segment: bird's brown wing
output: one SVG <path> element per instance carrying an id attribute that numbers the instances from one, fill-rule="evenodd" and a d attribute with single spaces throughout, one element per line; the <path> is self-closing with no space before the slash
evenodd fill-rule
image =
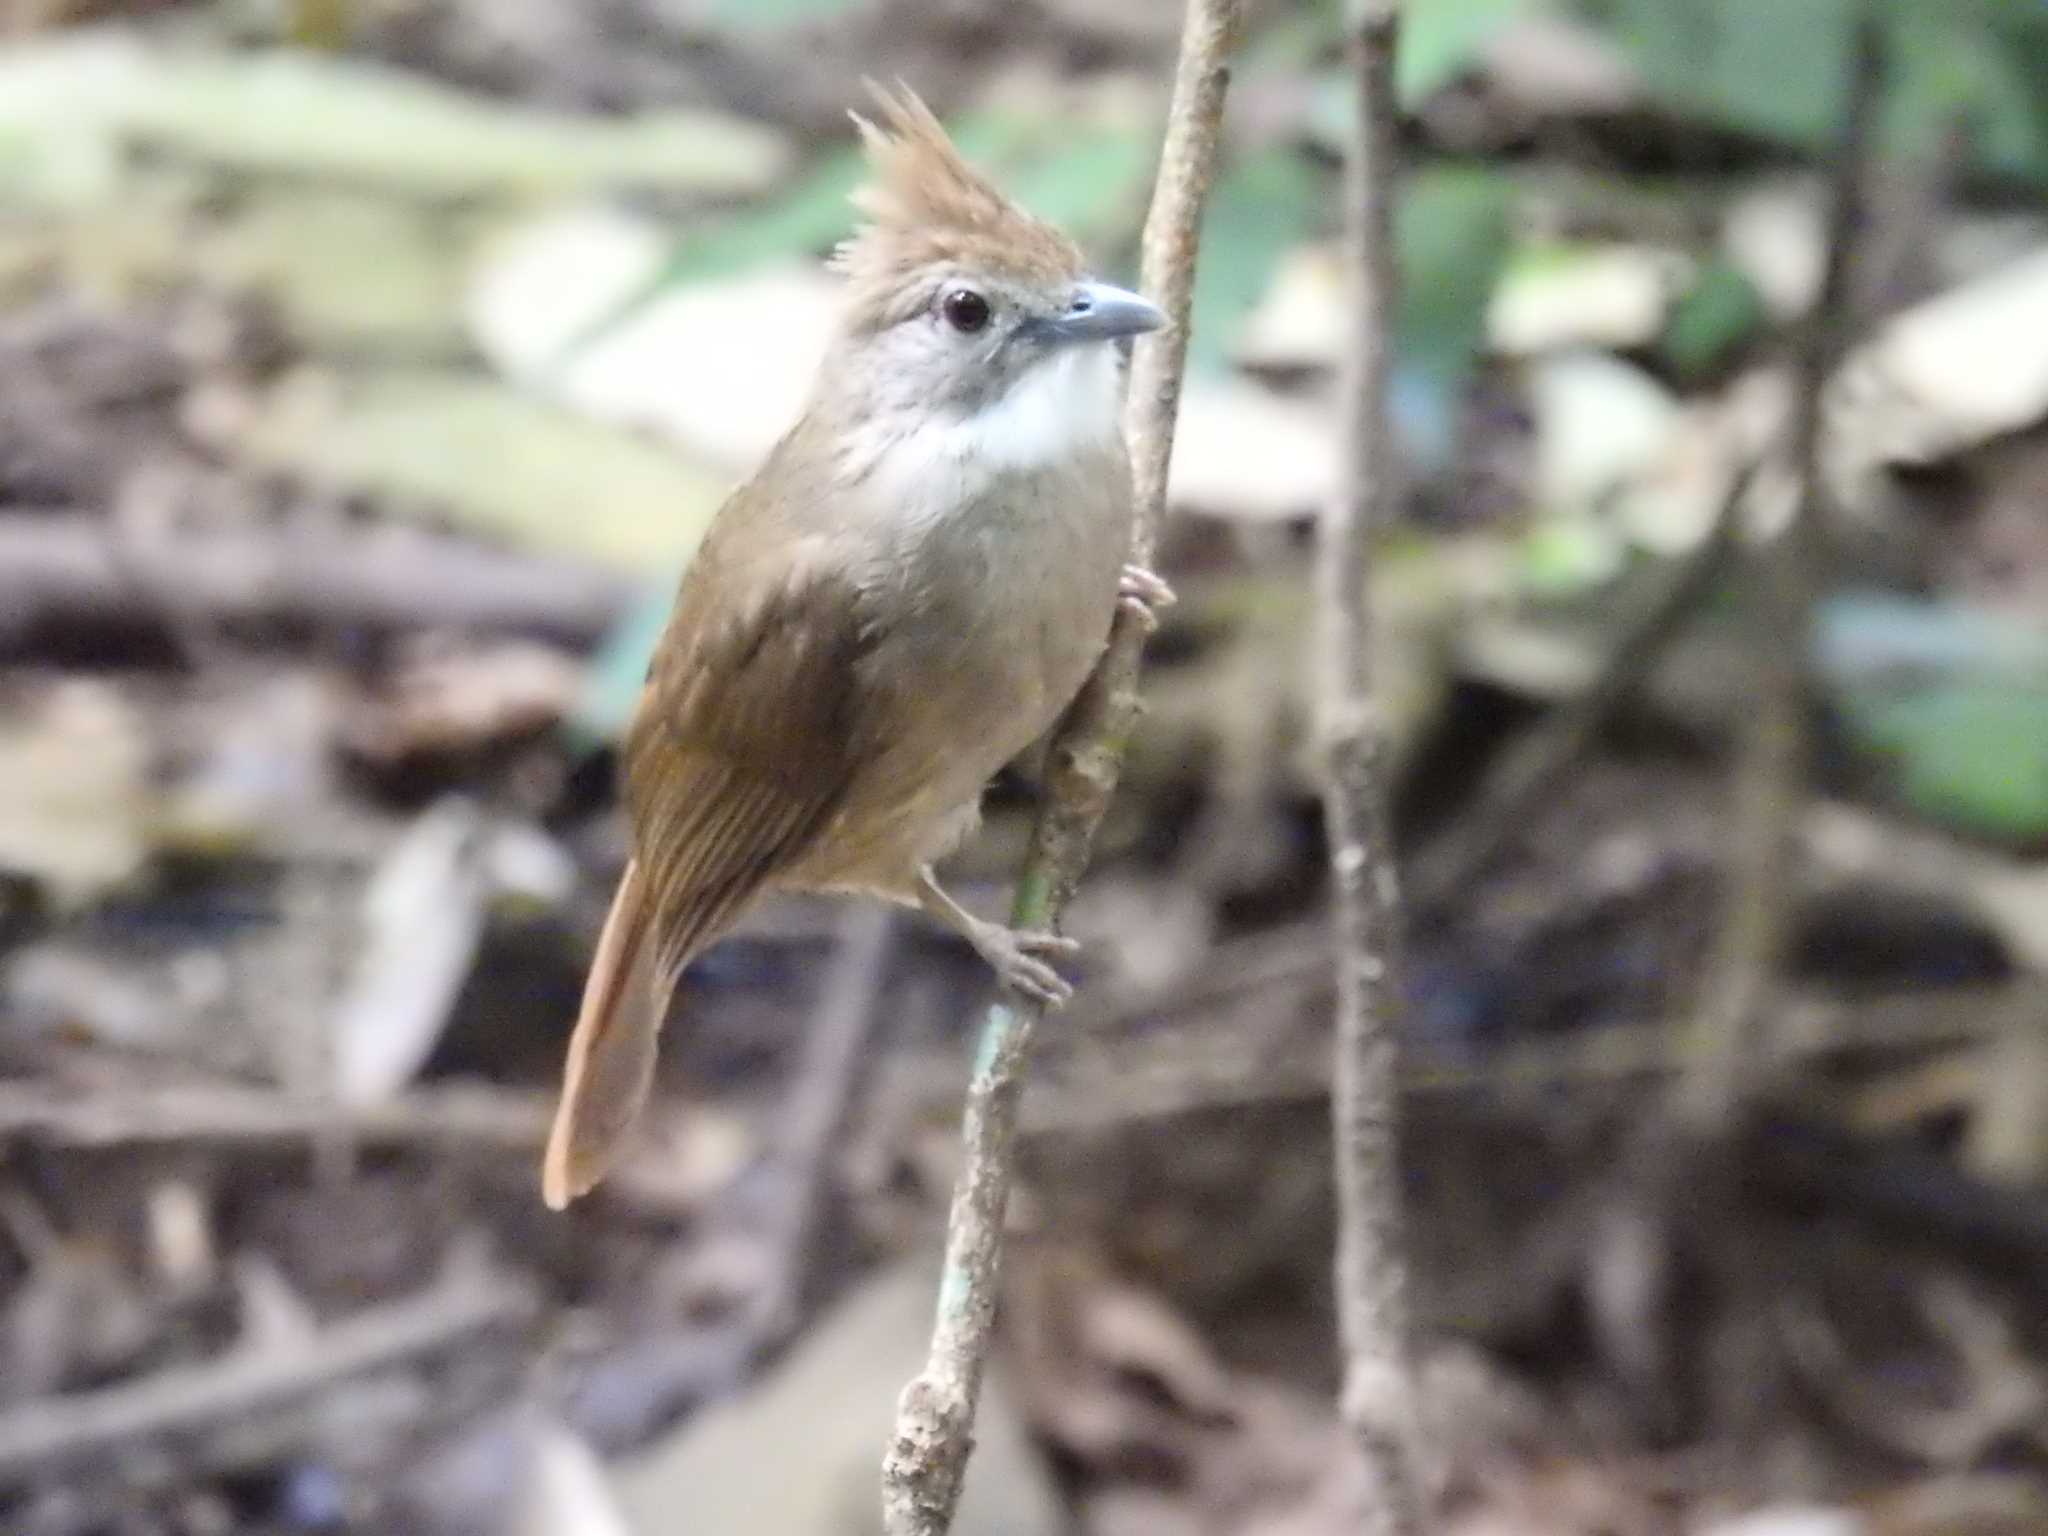
<path id="1" fill-rule="evenodd" d="M 686 962 L 731 923 L 754 896 L 813 849 L 886 734 L 886 714 L 858 665 L 867 648 L 856 591 L 838 574 L 826 575 L 789 550 L 774 572 L 739 567 L 714 545 L 706 548 L 685 585 L 628 735 L 624 763 L 635 855 L 614 899 L 570 1046 L 564 1088 L 544 1167 L 544 1195 L 558 1208 L 602 1177 L 646 1097 L 655 1059 L 656 1038 L 676 976 Z"/>

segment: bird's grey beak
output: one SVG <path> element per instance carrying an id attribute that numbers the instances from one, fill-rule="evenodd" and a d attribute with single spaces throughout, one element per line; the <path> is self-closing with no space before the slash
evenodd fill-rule
<path id="1" fill-rule="evenodd" d="M 1085 281 L 1076 286 L 1064 311 L 1050 319 L 1048 329 L 1059 341 L 1101 341 L 1150 332 L 1165 326 L 1167 317 L 1158 307 L 1136 293 L 1101 282 Z"/>

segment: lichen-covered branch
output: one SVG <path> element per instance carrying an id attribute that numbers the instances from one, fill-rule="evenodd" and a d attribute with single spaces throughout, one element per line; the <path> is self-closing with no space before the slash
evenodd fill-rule
<path id="1" fill-rule="evenodd" d="M 1016 1116 L 1037 1010 L 1005 998 L 986 1017 L 968 1090 L 963 1129 L 963 1162 L 953 1196 L 933 1341 L 926 1368 L 905 1388 L 883 1470 L 884 1522 L 889 1536 L 942 1536 L 951 1526 L 971 1448 L 974 1412 L 995 1318 L 1005 1209 L 1012 1180 Z M 1143 238 L 1141 285 L 1169 316 L 1168 328 L 1136 343 L 1124 427 L 1133 463 L 1136 515 L 1132 561 L 1150 566 L 1165 505 L 1167 475 L 1185 358 L 1199 224 L 1215 168 L 1229 56 L 1238 28 L 1238 0 L 1189 0 L 1161 163 Z M 1012 921 L 1020 929 L 1052 927 L 1086 868 L 1095 832 L 1114 792 L 1126 744 L 1139 710 L 1137 683 L 1144 633 L 1134 615 L 1120 611 L 1102 663 L 1065 721 L 1050 757 L 1045 804 L 1015 896 Z"/>
<path id="2" fill-rule="evenodd" d="M 1850 262 L 1862 218 L 1866 166 L 1883 75 L 1881 14 L 1876 0 L 1862 0 L 1849 72 L 1844 126 L 1835 161 L 1823 280 L 1801 357 L 1791 432 L 1791 456 L 1802 487 L 1792 518 L 1763 567 L 1763 621 L 1757 626 L 1760 697 L 1736 770 L 1728 894 L 1693 1024 L 1695 1069 L 1686 1082 L 1679 1106 L 1688 1122 L 1709 1127 L 1720 1122 L 1740 1098 L 1748 1071 L 1767 1056 L 1758 1037 L 1761 1014 L 1780 965 L 1795 884 L 1797 830 L 1810 756 L 1805 658 L 1820 555 L 1823 492 L 1820 461 L 1822 393 L 1845 348 L 1849 326 Z"/>
<path id="3" fill-rule="evenodd" d="M 1332 1098 L 1339 1231 L 1336 1279 L 1344 1367 L 1342 1413 L 1361 1451 L 1370 1484 L 1363 1528 L 1377 1536 L 1418 1536 L 1424 1520 L 1396 1132 L 1396 1046 L 1402 967 L 1399 897 L 1385 782 L 1388 731 L 1374 699 L 1368 576 L 1374 536 L 1393 508 L 1398 486 L 1387 409 L 1395 287 L 1392 224 L 1398 146 L 1393 64 L 1399 13 L 1394 0 L 1352 0 L 1348 39 L 1360 92 L 1345 180 L 1348 256 L 1355 287 L 1353 329 L 1344 375 L 1345 475 L 1322 520 L 1318 560 L 1321 728 L 1326 760 L 1325 807 L 1333 876 L 1337 1008 Z"/>

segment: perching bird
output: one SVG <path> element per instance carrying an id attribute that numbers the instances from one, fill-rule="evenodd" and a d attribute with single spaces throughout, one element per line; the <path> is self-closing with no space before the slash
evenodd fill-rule
<path id="1" fill-rule="evenodd" d="M 1070 239 L 1014 205 L 966 163 L 918 97 L 877 91 L 881 126 L 856 116 L 873 178 L 853 199 L 866 220 L 832 262 L 846 280 L 842 312 L 802 417 L 720 510 L 685 578 L 623 748 L 633 850 L 602 932 L 567 1058 L 563 1095 L 545 1157 L 544 1198 L 558 1209 L 600 1179 L 647 1096 L 662 1019 L 681 969 L 768 890 L 859 891 L 921 906 L 966 938 L 1011 988 L 1050 1004 L 1070 991 L 1048 959 L 1073 947 L 1050 933 L 1016 932 L 970 915 L 939 886 L 931 870 L 974 827 L 985 782 L 1054 725 L 1098 660 L 1120 597 L 1144 615 L 1171 596 L 1153 574 L 1125 565 L 1132 525 L 1131 472 L 1119 432 L 1120 338 L 1160 327 L 1165 316 L 1142 297 L 1089 279 Z"/>

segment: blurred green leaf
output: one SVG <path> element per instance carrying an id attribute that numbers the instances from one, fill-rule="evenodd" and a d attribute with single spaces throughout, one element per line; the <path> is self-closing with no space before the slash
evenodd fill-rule
<path id="1" fill-rule="evenodd" d="M 1353 139 L 1357 127 L 1355 86 L 1352 72 L 1343 66 L 1318 71 L 1311 79 L 1304 130 L 1311 143 L 1332 157 L 1343 157 Z"/>
<path id="2" fill-rule="evenodd" d="M 453 521 L 474 532 L 525 548 L 561 552 L 635 573 L 683 561 L 694 548 L 728 489 L 725 477 L 697 467 L 678 453 L 479 376 L 428 369 L 392 369 L 339 378 L 307 374 L 275 392 L 235 444 L 244 462 L 346 493 L 372 494 L 393 510 Z"/>
<path id="3" fill-rule="evenodd" d="M 1774 138 L 1812 149 L 1833 143 L 1841 118 L 1854 0 L 1579 0 L 1583 14 L 1606 23 L 1642 72 L 1654 98 L 1671 108 L 1733 130 Z"/>
<path id="4" fill-rule="evenodd" d="M 1411 0 L 1403 14 L 1396 64 L 1397 93 L 1402 106 L 1410 109 L 1481 61 L 1486 45 L 1501 28 L 1520 17 L 1544 8 L 1556 0 Z M 1356 93 L 1354 72 L 1346 64 L 1317 71 L 1312 77 L 1306 125 L 1311 138 L 1327 152 L 1342 155 L 1356 131 Z"/>
<path id="5" fill-rule="evenodd" d="M 0 111 L 0 202 L 41 212 L 72 211 L 108 205 L 120 198 L 124 188 L 127 160 L 113 134 L 53 121 L 47 123 L 9 122 Z"/>
<path id="6" fill-rule="evenodd" d="M 2006 27 L 1994 25 L 1981 15 L 1908 5 L 1897 12 L 1890 56 L 1889 98 L 1885 118 L 1886 142 L 1901 154 L 1924 157 L 1938 152 L 1944 136 L 1958 127 L 1966 128 L 1978 164 L 1996 175 L 2036 182 L 2048 181 L 2048 35 L 2048 26 L 2038 14 L 2030 28 L 2020 21 L 2024 7 L 2013 6 Z"/>
<path id="7" fill-rule="evenodd" d="M 1485 310 L 1507 252 L 1513 183 L 1503 174 L 1478 166 L 1443 165 L 1424 168 L 1405 179 L 1394 222 L 1402 289 L 1396 332 L 1403 363 L 1413 372 L 1443 384 L 1463 379 L 1484 338 Z M 1194 300 L 1190 364 L 1211 369 L 1225 366 L 1234 337 L 1249 310 L 1265 295 L 1281 258 L 1292 248 L 1313 236 L 1336 234 L 1341 211 L 1327 194 L 1333 183 L 1293 149 L 1276 147 L 1256 153 L 1227 168 L 1216 186 L 1205 222 Z"/>
<path id="8" fill-rule="evenodd" d="M 1156 124 L 1148 122 L 1083 127 L 1079 132 L 1063 133 L 1052 151 L 1004 174 L 1005 190 L 1023 207 L 1065 230 L 1084 246 L 1111 240 L 1135 229 L 1143 213 L 1145 189 L 1157 154 Z"/>
<path id="9" fill-rule="evenodd" d="M 1896 762 L 1900 796 L 1921 814 L 1971 834 L 2033 845 L 2048 840 L 2048 631 L 1992 610 L 1887 594 L 1850 591 L 1831 596 L 1816 614 L 1816 668 L 1858 746 Z"/>
<path id="10" fill-rule="evenodd" d="M 1767 315 L 1761 294 L 1746 273 L 1724 259 L 1713 259 L 1702 265 L 1689 288 L 1675 303 L 1657 349 L 1670 370 L 1681 382 L 1695 382 L 1720 369 L 1740 346 L 1764 327 Z"/>
<path id="11" fill-rule="evenodd" d="M 863 166 L 859 152 L 850 148 L 832 154 L 782 194 L 684 237 L 657 279 L 657 290 L 685 282 L 724 276 L 778 256 L 821 253 L 849 231 L 852 216 L 847 200 L 861 179 Z"/>
<path id="12" fill-rule="evenodd" d="M 366 60 L 284 49 L 228 53 L 151 47 L 124 33 L 88 30 L 0 52 L 0 130 L 61 128 L 66 132 L 111 134 L 130 144 L 242 172 L 331 178 L 406 196 L 467 200 L 602 188 L 649 187 L 727 194 L 758 188 L 779 173 L 787 157 L 783 140 L 769 130 L 720 113 L 683 109 L 607 119 L 510 104 Z"/>
<path id="13" fill-rule="evenodd" d="M 1627 552 L 1621 533 L 1606 521 L 1588 516 L 1547 517 L 1528 530 L 1518 546 L 1519 560 L 1513 573 L 1528 595 L 1553 597 L 1583 593 L 1611 581 L 1626 564 Z"/>
<path id="14" fill-rule="evenodd" d="M 1244 318 L 1264 294 L 1282 254 L 1315 233 L 1325 214 L 1324 181 L 1298 152 L 1277 147 L 1256 152 L 1227 167 L 1213 189 L 1203 228 L 1193 301 L 1189 354 L 1190 365 L 1214 370 L 1226 366 L 1231 345 Z"/>
<path id="15" fill-rule="evenodd" d="M 650 301 L 680 285 L 728 275 L 775 258 L 820 254 L 851 232 L 855 217 L 848 200 L 864 178 L 866 159 L 856 145 L 836 149 L 779 196 L 688 233 L 643 288 L 627 295 L 562 346 L 562 362 L 569 362 L 645 308 Z M 1012 151 L 1035 130 L 1033 125 L 1012 114 L 976 114 L 948 126 L 957 144 L 970 159 L 993 161 Z"/>
<path id="16" fill-rule="evenodd" d="M 297 336 L 318 347 L 391 348 L 417 355 L 450 355 L 461 346 L 461 304 L 474 232 L 441 210 L 406 201 L 352 193 L 265 184 L 179 250 L 188 279 L 251 293 L 267 301 Z"/>
<path id="17" fill-rule="evenodd" d="M 1833 145 L 1840 130 L 1856 0 L 1569 0 L 1579 18 L 1604 28 L 1624 47 L 1654 98 L 1666 112 L 1820 153 Z M 1892 0 L 1888 6 L 1884 140 L 1896 154 L 1925 155 L 1950 123 L 1967 122 L 1978 166 L 2001 176 L 2048 182 L 2048 8 L 2023 0 Z"/>
<path id="18" fill-rule="evenodd" d="M 680 565 L 670 577 L 652 583 L 608 632 L 586 670 L 584 683 L 566 726 L 572 745 L 585 750 L 621 739 L 630 722 L 642 690 L 650 661 L 672 610 L 682 572 Z"/>
<path id="19" fill-rule="evenodd" d="M 870 0 L 708 0 L 700 9 L 701 20 L 713 26 L 740 31 L 770 31 L 786 27 L 834 20 L 866 8 Z"/>
<path id="20" fill-rule="evenodd" d="M 1448 165 L 1424 168 L 1407 179 L 1394 221 L 1402 288 L 1396 335 L 1404 362 L 1440 379 L 1454 381 L 1465 377 L 1484 340 L 1486 309 L 1507 254 L 1513 187 L 1506 175 L 1480 166 Z"/>
<path id="21" fill-rule="evenodd" d="M 1296 0 L 1256 28 L 1241 49 L 1238 69 L 1245 78 L 1269 79 L 1275 76 L 1298 76 L 1323 61 L 1342 36 L 1342 0 Z"/>
<path id="22" fill-rule="evenodd" d="M 1898 758 L 1901 794 L 1918 812 L 1963 831 L 2025 844 L 2048 841 L 2048 688 L 1980 678 L 1898 697 L 1859 700 L 1854 713 L 1867 746 Z"/>
<path id="23" fill-rule="evenodd" d="M 1537 0 L 1410 0 L 1403 12 L 1396 65 L 1397 94 L 1403 105 L 1413 105 L 1449 83 L 1478 60 L 1487 44 L 1504 25 L 1537 8 Z"/>

